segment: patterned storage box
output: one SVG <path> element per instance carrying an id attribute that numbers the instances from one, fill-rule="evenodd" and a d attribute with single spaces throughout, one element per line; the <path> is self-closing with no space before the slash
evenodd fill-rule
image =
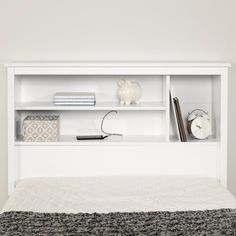
<path id="1" fill-rule="evenodd" d="M 58 140 L 59 130 L 59 116 L 49 115 L 43 115 L 45 116 L 39 115 L 41 116 L 28 116 L 24 119 L 23 123 L 24 137 L 24 141 L 29 142 L 53 142 Z"/>

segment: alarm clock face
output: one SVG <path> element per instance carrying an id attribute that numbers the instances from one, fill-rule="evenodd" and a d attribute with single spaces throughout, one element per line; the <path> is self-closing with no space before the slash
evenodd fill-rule
<path id="1" fill-rule="evenodd" d="M 210 123 L 208 119 L 204 117 L 198 117 L 194 119 L 191 124 L 191 132 L 194 137 L 198 139 L 205 139 L 209 136 L 210 132 Z"/>

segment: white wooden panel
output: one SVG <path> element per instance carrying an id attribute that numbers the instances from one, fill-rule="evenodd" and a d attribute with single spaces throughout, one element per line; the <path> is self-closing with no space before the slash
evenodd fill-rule
<path id="1" fill-rule="evenodd" d="M 165 76 L 166 84 L 165 82 L 165 87 L 162 89 L 165 91 L 165 95 L 166 107 L 169 109 L 166 109 L 165 118 L 165 128 L 166 139 L 167 143 L 169 140 L 170 134 L 169 136 L 170 130 L 170 100 L 169 98 L 170 94 L 169 96 L 170 86 L 170 76 L 168 75 L 169 76 Z"/>
<path id="2" fill-rule="evenodd" d="M 157 111 L 162 110 L 166 110 L 167 106 L 169 105 L 164 102 L 152 102 L 154 101 L 148 102 L 141 102 L 138 104 L 134 104 L 128 105 L 130 106 L 120 104 L 118 101 L 114 102 L 102 102 L 98 101 L 95 106 L 57 106 L 55 105 L 51 102 L 26 102 L 16 103 L 15 108 L 15 110 L 23 111 L 30 110 L 36 110 L 41 111 L 39 110 L 56 111 L 66 111 L 70 110 L 79 111 L 95 111 L 100 110 L 104 111 L 111 110 L 117 110 L 124 111 L 122 110 L 131 111 L 148 111 L 155 110 Z"/>
<path id="3" fill-rule="evenodd" d="M 203 66 L 195 67 L 177 67 L 179 66 L 173 67 L 148 67 L 150 66 L 142 67 L 85 67 L 87 66 L 79 68 L 73 67 L 16 67 L 15 70 L 16 75 L 187 75 L 191 74 L 202 75 L 218 75 L 222 73 L 221 67 L 208 67 Z"/>
<path id="4" fill-rule="evenodd" d="M 228 116 L 228 92 L 227 94 L 228 88 L 228 72 L 226 68 L 225 69 L 221 76 L 221 100 L 220 104 L 221 108 L 220 107 L 221 113 L 220 127 L 221 143 L 221 152 L 219 156 L 220 160 L 219 166 L 220 168 L 221 183 L 225 186 L 227 187 L 227 140 Z"/>
<path id="5" fill-rule="evenodd" d="M 213 116 L 212 125 L 212 129 L 215 133 L 216 138 L 219 140 L 220 140 L 221 136 L 220 131 L 221 133 L 221 128 L 220 130 L 221 124 L 221 76 L 213 76 L 212 83 L 212 118 Z M 225 106 L 227 105 L 224 102 Z"/>
<path id="6" fill-rule="evenodd" d="M 109 61 L 97 62 L 90 61 L 82 62 L 84 61 L 74 62 L 65 62 L 61 61 L 57 62 L 39 62 L 35 61 L 37 62 L 15 62 L 6 64 L 5 66 L 10 67 L 41 67 L 39 68 L 46 67 L 57 67 L 61 68 L 66 67 L 72 68 L 70 67 L 106 67 L 104 68 L 111 67 L 144 67 L 163 67 L 161 68 L 170 67 L 209 67 L 207 68 L 216 67 L 230 67 L 231 65 L 230 63 L 224 62 L 203 62 L 195 61 L 189 62 L 185 61 L 179 62 L 166 62 L 144 61 L 138 61 L 134 62 L 126 61 L 112 61 L 114 62 Z"/>
<path id="7" fill-rule="evenodd" d="M 19 164 L 20 170 L 20 178 L 46 176 L 85 176 L 108 175 L 192 175 L 207 176 L 216 178 L 216 154 L 218 144 L 209 144 L 205 145 L 197 144 L 192 144 L 182 145 L 178 143 L 164 144 L 148 145 L 114 146 L 93 146 L 89 148 L 86 146 L 75 147 L 75 146 L 68 147 L 62 146 L 32 146 L 20 147 L 20 160 Z"/>
<path id="8" fill-rule="evenodd" d="M 8 68 L 8 183 L 10 183 L 10 185 L 8 191 L 12 191 L 14 188 L 14 184 L 16 179 L 18 179 L 18 174 L 17 176 L 18 171 L 17 164 L 18 159 L 16 159 L 17 153 L 14 144 L 15 140 L 16 126 L 15 121 L 14 100 L 14 93 L 15 89 L 14 78 L 14 68 Z"/>
<path id="9" fill-rule="evenodd" d="M 19 138 L 15 143 L 16 146 L 78 146 L 88 146 L 89 149 L 92 146 L 120 146 L 139 145 L 153 144 L 156 143 L 165 142 L 165 135 L 133 135 L 113 136 L 109 136 L 108 138 L 101 140 L 79 140 L 81 141 L 76 140 L 76 136 L 74 135 L 61 135 L 63 136 L 59 136 L 59 140 L 56 142 L 25 142 L 23 141 L 23 137 L 19 137 Z"/>

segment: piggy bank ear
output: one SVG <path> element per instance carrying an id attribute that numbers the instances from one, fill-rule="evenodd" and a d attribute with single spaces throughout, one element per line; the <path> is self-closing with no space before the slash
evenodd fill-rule
<path id="1" fill-rule="evenodd" d="M 122 79 L 117 82 L 117 83 L 120 88 L 125 82 L 126 81 Z"/>
<path id="2" fill-rule="evenodd" d="M 132 83 L 132 81 L 125 79 L 125 83 L 127 83 L 129 85 L 133 84 Z"/>

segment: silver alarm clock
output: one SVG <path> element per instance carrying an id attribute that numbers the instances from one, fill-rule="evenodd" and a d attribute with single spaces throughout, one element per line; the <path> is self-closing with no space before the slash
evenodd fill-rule
<path id="1" fill-rule="evenodd" d="M 210 118 L 208 114 L 208 113 L 201 109 L 196 109 L 189 113 L 188 116 L 188 120 L 187 118 L 188 124 L 187 126 L 189 134 L 193 137 L 197 139 L 205 139 L 209 137 L 210 133 Z"/>

